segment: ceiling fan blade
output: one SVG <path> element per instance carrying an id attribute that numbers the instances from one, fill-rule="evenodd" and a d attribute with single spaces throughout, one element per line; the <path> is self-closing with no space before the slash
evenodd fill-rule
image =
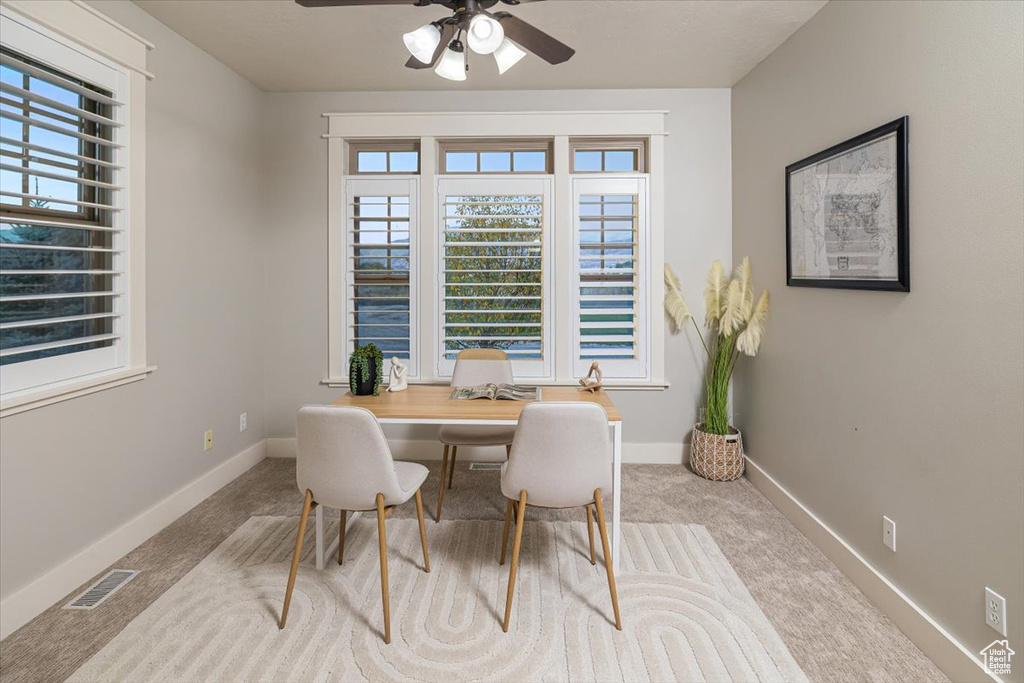
<path id="1" fill-rule="evenodd" d="M 499 12 L 492 15 L 502 24 L 506 37 L 545 60 L 551 64 L 559 64 L 568 60 L 575 54 L 575 50 L 528 23 L 506 12 Z"/>
<path id="2" fill-rule="evenodd" d="M 297 4 L 304 7 L 311 8 L 341 6 L 360 6 L 383 5 L 414 5 L 423 4 L 418 0 L 295 0 Z"/>
<path id="3" fill-rule="evenodd" d="M 442 27 L 440 41 L 429 63 L 425 64 L 414 57 L 410 57 L 405 65 L 407 68 L 416 69 L 425 69 L 432 68 L 437 62 L 451 41 L 456 28 L 454 24 L 445 23 Z"/>

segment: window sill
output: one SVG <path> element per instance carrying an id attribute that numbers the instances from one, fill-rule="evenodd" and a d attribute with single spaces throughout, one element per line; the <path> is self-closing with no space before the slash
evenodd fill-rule
<path id="1" fill-rule="evenodd" d="M 613 391 L 663 391 L 669 388 L 670 384 L 666 381 L 641 381 L 619 380 L 605 380 L 603 388 Z M 526 381 L 523 383 L 542 387 L 561 386 L 580 386 L 578 381 L 567 380 L 565 381 L 540 381 L 534 382 Z M 320 381 L 320 385 L 334 388 L 346 388 L 350 385 L 348 379 L 327 378 Z M 409 385 L 440 385 L 447 386 L 451 382 L 444 380 L 422 380 L 410 379 Z M 382 387 L 388 386 L 382 383 Z"/>
<path id="2" fill-rule="evenodd" d="M 98 375 L 84 380 L 73 381 L 49 388 L 28 390 L 12 394 L 0 400 L 0 418 L 6 417 L 63 401 L 112 388 L 144 379 L 151 373 L 156 370 L 156 366 L 145 366 Z"/>

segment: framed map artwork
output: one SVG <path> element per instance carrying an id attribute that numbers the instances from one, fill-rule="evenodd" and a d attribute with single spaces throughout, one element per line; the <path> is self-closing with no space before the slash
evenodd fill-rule
<path id="1" fill-rule="evenodd" d="M 794 286 L 901 291 L 910 292 L 907 135 L 908 118 L 903 117 L 788 166 L 786 172 L 787 285 Z"/>

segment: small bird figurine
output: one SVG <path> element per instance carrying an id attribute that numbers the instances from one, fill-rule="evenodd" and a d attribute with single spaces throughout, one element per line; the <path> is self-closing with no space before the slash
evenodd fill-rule
<path id="1" fill-rule="evenodd" d="M 602 372 L 599 367 L 599 365 L 595 360 L 592 364 L 586 377 L 579 380 L 580 385 L 585 389 L 593 393 L 602 388 Z"/>

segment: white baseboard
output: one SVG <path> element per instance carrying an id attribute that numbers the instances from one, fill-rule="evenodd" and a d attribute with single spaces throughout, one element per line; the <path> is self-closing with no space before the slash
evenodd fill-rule
<path id="1" fill-rule="evenodd" d="M 296 438 L 292 437 L 290 438 L 269 438 L 265 439 L 267 446 L 267 458 L 295 458 L 297 451 Z"/>
<path id="2" fill-rule="evenodd" d="M 998 683 L 1001 679 L 987 671 L 980 660 L 874 567 L 851 546 L 748 456 L 746 474 L 749 481 L 861 590 L 870 601 L 880 610 L 953 681 L 970 681 L 990 679 Z"/>
<path id="3" fill-rule="evenodd" d="M 686 461 L 688 445 L 675 443 L 637 443 L 625 442 L 623 446 L 623 462 L 629 464 L 681 464 Z M 436 440 L 397 440 L 388 439 L 395 460 L 441 460 L 443 452 L 443 446 Z M 500 447 L 459 447 L 459 461 L 504 461 L 504 449 Z M 267 438 L 267 457 L 276 458 L 295 458 L 297 453 L 296 438 Z"/>
<path id="4" fill-rule="evenodd" d="M 265 440 L 261 440 L 193 481 L 82 551 L 15 592 L 0 602 L 0 639 L 3 639 L 122 557 L 265 458 L 267 450 Z"/>

